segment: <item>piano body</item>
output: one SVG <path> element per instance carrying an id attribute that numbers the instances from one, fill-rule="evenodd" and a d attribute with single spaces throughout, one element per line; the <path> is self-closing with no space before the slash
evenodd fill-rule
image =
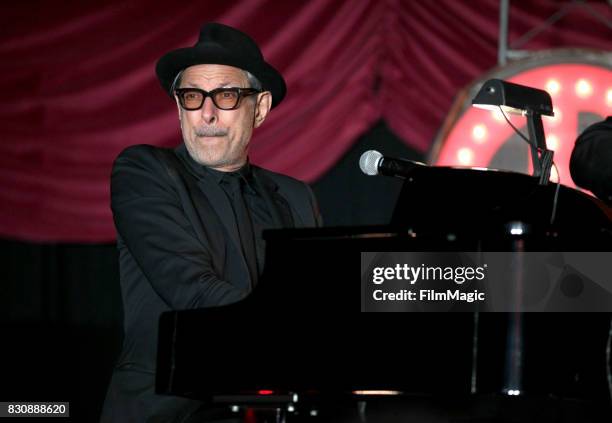
<path id="1" fill-rule="evenodd" d="M 465 406 L 479 396 L 490 395 L 507 400 L 509 386 L 519 378 L 521 386 L 517 401 L 534 398 L 586 400 L 589 410 L 604 410 L 608 395 L 605 348 L 610 322 L 610 314 L 506 313 L 362 313 L 359 284 L 361 251 L 609 251 L 612 246 L 612 227 L 608 210 L 598 201 L 576 190 L 556 185 L 539 186 L 533 177 L 505 172 L 447 168 L 418 168 L 405 182 L 390 226 L 278 230 L 267 232 L 267 261 L 261 282 L 246 300 L 225 307 L 167 312 L 160 319 L 157 377 L 157 393 L 200 399 L 214 406 L 276 404 L 284 409 L 295 406 L 296 393 L 303 404 L 317 405 L 376 398 L 373 391 L 385 391 L 400 408 L 417 398 L 446 398 L 446 410 L 459 398 Z M 520 237 L 510 235 L 508 226 L 520 222 L 526 230 Z M 580 410 L 582 421 L 592 421 Z"/>

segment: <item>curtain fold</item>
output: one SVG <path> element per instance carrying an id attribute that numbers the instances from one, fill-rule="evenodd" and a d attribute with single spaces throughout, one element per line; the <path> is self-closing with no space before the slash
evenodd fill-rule
<path id="1" fill-rule="evenodd" d="M 496 65 L 499 3 L 495 0 L 418 2 L 406 0 L 321 0 L 299 1 L 252 0 L 227 2 L 188 1 L 184 3 L 135 1 L 127 2 L 75 2 L 31 1 L 0 5 L 0 90 L 3 100 L 0 105 L 0 236 L 37 241 L 90 242 L 112 241 L 115 236 L 109 204 L 109 178 L 113 160 L 125 146 L 143 143 L 172 148 L 181 141 L 175 104 L 160 88 L 153 71 L 156 60 L 167 51 L 195 43 L 201 23 L 214 20 L 238 27 L 256 39 L 268 60 L 286 76 L 289 95 L 254 135 L 250 156 L 253 163 L 312 182 L 332 168 L 361 134 L 382 118 L 411 147 L 423 152 L 428 149 L 456 94 L 462 87 Z M 579 8 L 523 46 L 534 49 L 572 46 L 612 50 L 612 30 Z M 515 39 L 553 14 L 562 2 L 543 0 L 535 2 L 511 2 L 510 39 Z M 604 1 L 588 3 L 597 14 L 612 21 L 611 9 Z"/>

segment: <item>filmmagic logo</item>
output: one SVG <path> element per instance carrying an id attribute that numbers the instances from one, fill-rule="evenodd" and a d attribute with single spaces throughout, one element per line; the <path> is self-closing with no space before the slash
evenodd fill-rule
<path id="1" fill-rule="evenodd" d="M 419 266 L 410 266 L 406 264 L 398 264 L 392 267 L 373 267 L 372 272 L 372 283 L 378 286 L 389 280 L 406 281 L 411 286 L 420 281 L 451 281 L 458 285 L 462 285 L 466 282 L 473 281 L 482 281 L 486 276 L 487 263 L 482 266 L 427 266 L 423 264 Z M 471 303 L 478 301 L 485 301 L 485 293 L 475 289 L 468 292 L 457 289 L 449 289 L 439 292 L 433 289 L 402 289 L 392 292 L 385 292 L 381 289 L 375 289 L 372 294 L 375 301 L 418 301 L 437 302 L 460 301 Z"/>

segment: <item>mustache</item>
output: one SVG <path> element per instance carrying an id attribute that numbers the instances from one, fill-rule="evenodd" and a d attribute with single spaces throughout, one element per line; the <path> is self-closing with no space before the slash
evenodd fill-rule
<path id="1" fill-rule="evenodd" d="M 214 126 L 202 126 L 204 127 L 199 127 L 195 129 L 195 134 L 200 137 L 214 137 L 225 136 L 228 132 L 227 128 L 221 128 Z"/>

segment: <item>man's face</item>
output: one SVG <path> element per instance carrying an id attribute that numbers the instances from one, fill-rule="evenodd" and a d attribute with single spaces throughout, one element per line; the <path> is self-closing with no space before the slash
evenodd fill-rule
<path id="1" fill-rule="evenodd" d="M 271 106 L 271 95 L 268 91 L 255 95 L 242 98 L 239 107 L 234 110 L 221 110 L 214 105 L 210 97 L 206 98 L 201 109 L 192 111 L 182 109 L 176 97 L 183 138 L 189 153 L 194 160 L 200 164 L 222 171 L 233 171 L 238 169 L 246 163 L 249 143 L 251 138 L 253 129 L 259 126 L 264 120 Z M 246 74 L 243 70 L 230 66 L 205 64 L 192 66 L 184 70 L 181 80 L 180 88 L 197 88 L 208 91 L 218 88 L 233 87 L 250 88 Z"/>

